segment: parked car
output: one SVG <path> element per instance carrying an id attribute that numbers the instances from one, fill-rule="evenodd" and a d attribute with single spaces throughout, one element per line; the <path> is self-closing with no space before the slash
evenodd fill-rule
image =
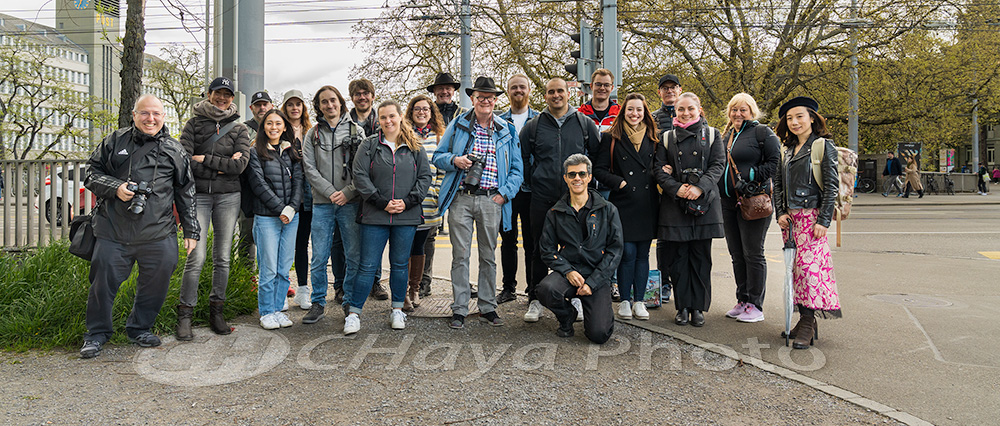
<path id="1" fill-rule="evenodd" d="M 56 218 L 55 222 L 57 226 L 63 226 L 62 220 L 64 208 L 68 210 L 70 219 L 76 214 L 85 214 L 86 200 L 88 193 L 91 198 L 91 208 L 97 204 L 97 197 L 83 187 L 83 182 L 87 175 L 87 166 L 83 164 L 78 178 L 75 172 L 75 167 L 71 165 L 68 169 L 60 168 L 44 181 L 42 193 L 44 201 L 43 212 L 47 222 L 52 223 L 52 216 L 51 205 L 54 191 L 56 206 Z M 62 197 L 64 184 L 68 188 L 66 192 L 73 192 L 74 182 L 78 179 L 78 196 L 71 197 L 71 201 L 64 202 Z M 79 208 L 73 209 L 74 204 Z"/>

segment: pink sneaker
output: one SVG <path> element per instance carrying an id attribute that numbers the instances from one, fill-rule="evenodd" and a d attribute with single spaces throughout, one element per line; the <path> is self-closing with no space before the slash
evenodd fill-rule
<path id="1" fill-rule="evenodd" d="M 731 318 L 737 318 L 744 313 L 746 307 L 743 302 L 738 302 L 733 308 L 726 313 L 726 317 Z"/>
<path id="2" fill-rule="evenodd" d="M 750 303 L 745 303 L 745 311 L 736 318 L 740 322 L 750 323 L 759 322 L 764 320 L 764 315 L 755 305 Z"/>

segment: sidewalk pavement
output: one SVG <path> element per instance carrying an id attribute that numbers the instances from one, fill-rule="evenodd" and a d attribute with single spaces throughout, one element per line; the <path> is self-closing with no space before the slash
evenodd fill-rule
<path id="1" fill-rule="evenodd" d="M 909 198 L 898 197 L 894 194 L 884 198 L 880 193 L 867 194 L 867 193 L 858 194 L 853 203 L 854 206 L 914 206 L 914 205 L 925 206 L 970 205 L 1000 205 L 1000 189 L 984 196 L 976 193 L 958 193 L 954 195 L 927 194 L 922 198 L 918 198 L 917 193 L 911 193 Z"/>

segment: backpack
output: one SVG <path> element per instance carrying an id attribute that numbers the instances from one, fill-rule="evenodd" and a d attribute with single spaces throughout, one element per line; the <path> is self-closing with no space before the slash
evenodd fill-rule
<path id="1" fill-rule="evenodd" d="M 839 177 L 839 191 L 835 203 L 834 218 L 839 221 L 846 220 L 850 213 L 854 196 L 854 185 L 857 173 L 858 157 L 854 151 L 844 147 L 835 147 L 837 151 L 837 169 Z M 817 138 L 813 143 L 810 155 L 813 175 L 820 187 L 821 191 L 823 190 L 822 172 L 819 166 L 825 153 L 826 138 Z"/>
<path id="2" fill-rule="evenodd" d="M 586 123 L 589 122 L 594 122 L 587 116 L 578 110 L 574 112 L 577 114 L 577 118 L 583 134 L 585 154 L 589 157 L 589 147 L 590 142 L 589 133 Z M 542 115 L 540 112 L 537 116 L 527 121 L 525 125 L 528 136 L 528 146 L 534 146 L 537 137 L 538 121 Z M 585 118 L 587 121 L 583 121 Z"/>

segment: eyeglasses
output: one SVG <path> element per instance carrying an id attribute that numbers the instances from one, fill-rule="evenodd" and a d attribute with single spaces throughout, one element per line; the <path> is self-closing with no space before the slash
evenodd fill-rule
<path id="1" fill-rule="evenodd" d="M 429 112 L 432 110 L 428 107 L 415 107 L 411 109 L 414 112 Z"/>
<path id="2" fill-rule="evenodd" d="M 594 87 L 599 88 L 610 88 L 614 85 L 611 83 L 602 83 L 596 82 L 598 83 L 594 83 L 590 84 Z"/>
<path id="3" fill-rule="evenodd" d="M 590 174 L 586 171 L 580 171 L 576 172 L 568 172 L 564 175 L 571 179 L 576 179 L 577 177 L 581 178 L 585 178 Z"/>
<path id="4" fill-rule="evenodd" d="M 490 103 L 495 102 L 497 98 L 494 96 L 484 97 L 486 96 L 478 96 L 474 98 L 479 102 L 486 103 Z"/>
<path id="5" fill-rule="evenodd" d="M 151 116 L 155 118 L 159 118 L 165 115 L 161 112 L 157 111 L 149 112 L 151 111 L 137 111 L 136 113 L 141 117 L 145 118 Z"/>

